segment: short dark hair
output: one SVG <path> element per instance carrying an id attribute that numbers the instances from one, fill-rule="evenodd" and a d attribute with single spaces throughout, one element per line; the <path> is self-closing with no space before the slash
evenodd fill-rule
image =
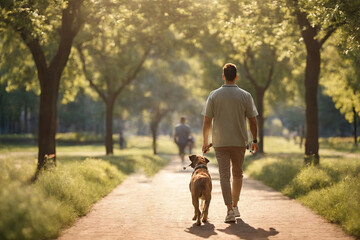
<path id="1" fill-rule="evenodd" d="M 227 81 L 234 81 L 237 75 L 237 70 L 236 65 L 231 63 L 228 63 L 224 65 L 223 69 L 223 73 Z"/>

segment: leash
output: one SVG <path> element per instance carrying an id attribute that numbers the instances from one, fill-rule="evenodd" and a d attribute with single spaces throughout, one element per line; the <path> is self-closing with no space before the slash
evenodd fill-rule
<path id="1" fill-rule="evenodd" d="M 214 145 L 211 143 L 205 148 L 205 151 L 204 151 L 202 156 L 205 156 L 207 151 Z M 192 163 L 191 163 L 187 166 L 183 167 L 183 170 L 186 170 L 187 167 L 191 166 Z"/>

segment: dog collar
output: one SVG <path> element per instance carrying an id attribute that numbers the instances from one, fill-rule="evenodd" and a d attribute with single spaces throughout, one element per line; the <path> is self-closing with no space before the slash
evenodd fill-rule
<path id="1" fill-rule="evenodd" d="M 207 166 L 203 164 L 199 164 L 199 165 L 195 167 L 193 172 L 192 175 L 193 175 L 195 171 L 201 168 L 203 168 L 207 170 L 208 170 Z"/>

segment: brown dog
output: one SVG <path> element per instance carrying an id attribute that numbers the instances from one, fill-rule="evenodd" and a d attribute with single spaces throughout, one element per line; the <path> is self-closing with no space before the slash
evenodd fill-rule
<path id="1" fill-rule="evenodd" d="M 212 184 L 210 175 L 207 168 L 208 159 L 202 156 L 196 155 L 192 155 L 188 157 L 192 162 L 190 166 L 194 168 L 194 170 L 191 178 L 189 188 L 190 186 L 190 190 L 192 197 L 192 202 L 195 209 L 195 214 L 192 220 L 197 220 L 196 225 L 201 225 L 201 216 L 203 222 L 207 222 L 208 216 L 208 211 L 211 199 Z M 199 207 L 199 198 L 205 202 L 204 206 L 201 214 Z"/>

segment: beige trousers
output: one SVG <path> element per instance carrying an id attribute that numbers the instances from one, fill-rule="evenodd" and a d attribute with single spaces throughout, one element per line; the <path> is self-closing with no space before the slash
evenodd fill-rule
<path id="1" fill-rule="evenodd" d="M 246 147 L 215 147 L 216 158 L 217 158 L 219 168 L 220 182 L 225 205 L 233 204 L 238 202 L 240 197 L 241 187 L 242 189 L 243 172 L 242 167 L 244 162 L 244 158 Z M 230 161 L 232 166 L 232 173 L 233 179 L 232 184 L 232 188 L 231 190 L 230 179 L 231 175 L 230 168 Z"/>

